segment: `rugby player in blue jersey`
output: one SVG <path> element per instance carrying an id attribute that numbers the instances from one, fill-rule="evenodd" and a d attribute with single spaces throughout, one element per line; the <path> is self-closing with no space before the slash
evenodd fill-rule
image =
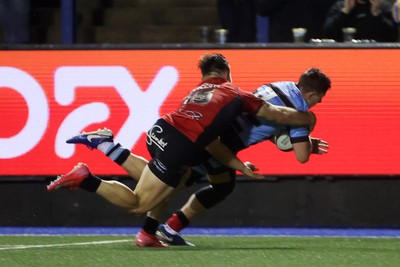
<path id="1" fill-rule="evenodd" d="M 240 151 L 250 146 L 266 140 L 274 141 L 274 137 L 287 132 L 290 139 L 291 147 L 297 159 L 300 163 L 306 163 L 312 153 L 317 154 L 323 154 L 327 152 L 328 146 L 326 141 L 316 138 L 311 137 L 308 127 L 290 127 L 273 123 L 264 119 L 246 115 L 242 115 L 232 124 L 230 129 L 225 134 L 221 136 L 221 141 L 235 153 Z M 166 224 L 160 225 L 157 234 L 162 241 L 176 245 L 189 245 L 178 233 L 190 224 L 188 223 L 199 214 L 213 207 L 224 199 L 233 192 L 235 185 L 235 171 L 228 169 L 220 164 L 211 157 L 207 162 L 195 168 L 197 172 L 208 174 L 210 185 L 200 189 L 191 196 L 185 205 L 168 219 Z M 304 72 L 297 83 L 293 82 L 277 82 L 260 86 L 257 90 L 253 92 L 256 96 L 266 101 L 275 105 L 292 107 L 301 111 L 306 111 L 321 102 L 327 91 L 331 86 L 331 81 L 322 71 L 316 68 L 311 68 Z M 148 225 L 144 224 L 144 229 L 152 224 L 154 218 L 160 217 L 161 212 L 153 210 L 146 219 Z"/>

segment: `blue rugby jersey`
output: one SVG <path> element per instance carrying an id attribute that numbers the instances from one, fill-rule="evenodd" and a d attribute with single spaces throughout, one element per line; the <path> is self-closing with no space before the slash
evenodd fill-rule
<path id="1" fill-rule="evenodd" d="M 271 122 L 260 117 L 250 117 L 242 114 L 233 125 L 233 131 L 235 132 L 236 138 L 228 138 L 227 145 L 234 150 L 238 151 L 250 146 L 271 138 L 272 137 L 279 134 L 284 131 L 288 131 L 292 143 L 301 142 L 308 140 L 309 132 L 308 128 L 304 127 L 289 127 L 286 125 L 281 125 Z M 291 106 L 285 103 L 286 100 L 290 101 L 292 107 L 300 111 L 307 111 L 309 108 L 299 89 L 294 82 L 276 82 L 269 85 L 263 85 L 253 92 L 258 97 L 269 103 L 280 106 Z M 286 96 L 285 100 L 278 95 L 280 94 Z M 241 144 L 238 144 L 238 139 L 240 140 Z M 274 87 L 275 91 L 271 88 Z"/>

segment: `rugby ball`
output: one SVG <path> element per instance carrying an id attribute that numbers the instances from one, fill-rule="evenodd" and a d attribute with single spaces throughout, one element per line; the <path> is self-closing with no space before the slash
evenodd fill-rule
<path id="1" fill-rule="evenodd" d="M 277 146 L 280 150 L 285 152 L 290 151 L 294 148 L 293 147 L 291 143 L 290 137 L 287 132 L 284 132 L 276 136 L 275 142 Z"/>

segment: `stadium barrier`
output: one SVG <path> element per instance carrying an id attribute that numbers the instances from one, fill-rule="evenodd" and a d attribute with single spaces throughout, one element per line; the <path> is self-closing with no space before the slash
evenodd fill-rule
<path id="1" fill-rule="evenodd" d="M 302 165 L 297 162 L 291 153 L 283 153 L 267 142 L 255 146 L 239 154 L 240 158 L 253 162 L 273 180 L 277 176 L 279 181 L 257 183 L 240 180 L 236 193 L 225 202 L 198 220 L 198 224 L 277 226 L 297 226 L 316 225 L 337 227 L 358 226 L 362 227 L 399 226 L 400 220 L 395 217 L 397 197 L 399 147 L 397 143 L 400 96 L 400 52 L 398 44 L 321 44 L 193 44 L 189 45 L 173 44 L 139 46 L 131 45 L 48 45 L 0 47 L 0 109 L 3 125 L 0 135 L 0 186 L 4 209 L 0 218 L 4 225 L 37 225 L 130 224 L 134 221 L 131 216 L 121 213 L 83 192 L 65 192 L 47 193 L 44 187 L 49 178 L 68 171 L 79 161 L 85 161 L 96 174 L 110 176 L 125 180 L 123 171 L 98 152 L 65 144 L 65 139 L 81 131 L 107 127 L 114 131 L 116 140 L 136 153 L 148 157 L 145 147 L 145 133 L 159 115 L 173 110 L 186 93 L 200 80 L 196 62 L 205 52 L 220 52 L 227 56 L 232 67 L 233 81 L 242 88 L 250 91 L 265 83 L 285 80 L 296 81 L 302 72 L 310 67 L 319 67 L 332 78 L 332 87 L 322 103 L 313 109 L 318 117 L 318 124 L 312 135 L 327 140 L 330 146 L 329 153 L 321 157 L 313 155 L 309 163 Z"/>

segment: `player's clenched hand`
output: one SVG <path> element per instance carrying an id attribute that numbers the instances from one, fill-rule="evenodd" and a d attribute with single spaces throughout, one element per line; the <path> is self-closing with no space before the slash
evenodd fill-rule
<path id="1" fill-rule="evenodd" d="M 321 155 L 327 153 L 329 148 L 329 147 L 328 143 L 324 140 L 317 138 L 310 137 L 310 138 L 312 145 L 312 154 L 317 154 Z"/>

